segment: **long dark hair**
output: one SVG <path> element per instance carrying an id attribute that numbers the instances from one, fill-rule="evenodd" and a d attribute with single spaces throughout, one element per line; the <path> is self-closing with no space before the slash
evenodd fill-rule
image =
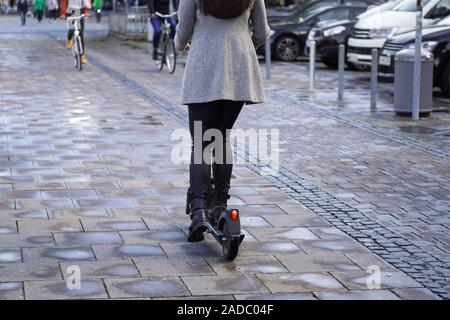
<path id="1" fill-rule="evenodd" d="M 215 17 L 221 19 L 231 19 L 236 18 L 243 14 L 250 6 L 252 0 L 198 0 L 199 8 L 203 14 Z"/>

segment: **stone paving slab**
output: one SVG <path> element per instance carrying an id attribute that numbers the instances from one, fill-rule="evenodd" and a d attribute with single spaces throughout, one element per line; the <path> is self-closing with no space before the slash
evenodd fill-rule
<path id="1" fill-rule="evenodd" d="M 5 220 L 7 221 L 0 221 L 0 234 L 13 234 L 17 233 L 17 225 L 16 221 L 11 221 Z"/>
<path id="2" fill-rule="evenodd" d="M 306 228 L 300 227 L 294 228 L 246 228 L 256 239 L 261 241 L 276 240 L 314 240 L 319 238 L 316 235 Z"/>
<path id="3" fill-rule="evenodd" d="M 334 253 L 338 252 L 343 253 L 364 253 L 368 254 L 370 251 L 355 241 L 348 238 L 343 240 L 342 239 L 338 240 L 324 240 L 320 239 L 316 240 L 298 240 L 294 241 L 296 245 L 300 247 L 304 251 L 308 254 L 315 253 Z"/>
<path id="4" fill-rule="evenodd" d="M 15 248 L 12 248 L 8 249 L 0 249 L 0 263 L 8 263 L 21 262 L 22 258 L 22 254 L 20 250 L 20 249 Z"/>
<path id="5" fill-rule="evenodd" d="M 403 300 L 439 300 L 440 298 L 429 290 L 424 288 L 416 288 L 408 289 L 410 288 L 407 288 L 403 289 L 393 289 L 392 292 L 393 292 Z"/>
<path id="6" fill-rule="evenodd" d="M 83 228 L 79 220 L 80 219 L 51 219 L 53 220 L 33 221 L 32 220 L 26 221 L 18 221 L 17 223 L 20 233 L 25 234 L 47 234 L 63 232 L 79 232 L 83 231 Z"/>
<path id="7" fill-rule="evenodd" d="M 158 297 L 165 297 L 185 296 L 190 294 L 188 290 L 180 279 L 175 277 L 171 278 L 162 278 L 150 277 L 152 278 L 128 279 L 107 279 L 105 282 L 109 295 L 113 298 L 124 298 L 145 297 L 149 297 L 153 298 Z"/>
<path id="8" fill-rule="evenodd" d="M 387 290 L 356 290 L 348 292 L 318 292 L 314 294 L 321 300 L 401 300 L 398 296 L 391 292 Z"/>
<path id="9" fill-rule="evenodd" d="M 122 245 L 98 245 L 92 246 L 93 249 L 97 258 L 103 260 L 118 260 L 141 257 L 156 258 L 166 257 L 166 255 L 159 245 L 155 244 L 124 244 Z"/>
<path id="10" fill-rule="evenodd" d="M 58 233 L 54 235 L 55 241 L 57 245 L 69 246 L 86 245 L 95 245 L 122 244 L 123 242 L 118 232 L 102 232 L 82 232 Z"/>
<path id="11" fill-rule="evenodd" d="M 236 300 L 280 300 L 284 301 L 289 300 L 295 300 L 299 301 L 304 300 L 317 300 L 312 293 L 273 293 L 269 294 L 251 294 L 235 295 Z"/>
<path id="12" fill-rule="evenodd" d="M 177 230 L 153 230 L 151 231 L 121 231 L 120 235 L 126 245 L 127 244 L 155 243 L 186 243 L 186 235 L 184 232 Z"/>
<path id="13" fill-rule="evenodd" d="M 46 220 L 48 219 L 48 215 L 46 210 L 44 209 L 40 209 L 36 210 L 2 210 L 2 220 L 4 221 L 11 220 L 15 221 L 26 220 Z"/>
<path id="14" fill-rule="evenodd" d="M 198 275 L 213 275 L 215 274 L 213 270 L 210 266 L 204 259 L 182 258 L 146 259 L 148 258 L 134 258 L 133 260 L 141 274 L 146 277 L 158 276 L 159 277 Z"/>
<path id="15" fill-rule="evenodd" d="M 224 262 L 223 258 L 208 258 L 206 259 L 216 273 L 220 275 L 221 274 L 239 273 L 246 274 L 255 274 L 278 273 L 285 273 L 289 272 L 281 262 L 272 256 L 254 256 L 252 257 L 241 257 L 235 261 L 231 262 Z"/>
<path id="16" fill-rule="evenodd" d="M 61 263 L 61 268 L 63 271 L 68 269 L 68 267 L 72 266 L 76 266 L 80 268 L 81 277 L 85 282 L 85 279 L 94 279 L 113 278 L 120 277 L 124 278 L 139 277 L 141 276 L 139 272 L 136 267 L 131 260 L 118 260 L 116 261 L 97 261 L 67 262 Z M 71 275 L 63 272 L 63 273 L 64 279 Z"/>
<path id="17" fill-rule="evenodd" d="M 331 226 L 330 224 L 321 218 L 314 214 L 310 213 L 306 215 L 298 215 L 292 216 L 294 215 L 278 216 L 266 216 L 265 218 L 269 223 L 275 227 L 290 227 L 293 225 L 299 225 L 307 227 L 324 227 Z"/>
<path id="18" fill-rule="evenodd" d="M 106 208 L 86 208 L 84 209 L 57 209 L 49 210 L 49 216 L 53 219 L 78 219 L 86 217 L 92 218 L 101 217 L 111 217 Z"/>
<path id="19" fill-rule="evenodd" d="M 20 282 L 6 282 L 4 283 L 0 283 L 0 300 L 22 300 L 24 299 L 22 283 Z"/>
<path id="20" fill-rule="evenodd" d="M 95 260 L 95 257 L 91 248 L 89 247 L 61 247 L 56 247 L 22 248 L 23 256 L 24 261 L 28 262 L 39 261 L 74 261 Z"/>
<path id="21" fill-rule="evenodd" d="M 243 292 L 250 293 L 267 293 L 268 291 L 264 285 L 253 275 L 218 275 L 214 276 L 183 276 L 182 279 L 193 295 L 212 295 L 235 294 Z"/>
<path id="22" fill-rule="evenodd" d="M 25 282 L 24 290 L 25 292 L 25 298 L 31 300 L 54 300 L 71 299 L 69 300 L 78 299 L 105 299 L 109 297 L 101 280 L 86 280 L 81 282 L 81 289 L 68 289 L 66 281 L 33 281 Z"/>
<path id="23" fill-rule="evenodd" d="M 264 275 L 258 275 L 258 277 L 271 292 L 276 293 L 314 292 L 317 291 L 346 291 L 346 288 L 341 285 L 331 274 L 314 272 L 315 273 L 293 273 L 277 275 L 272 275 L 268 274 Z"/>
<path id="24" fill-rule="evenodd" d="M 314 254 L 302 255 L 277 255 L 278 260 L 291 272 L 299 273 L 308 272 L 318 272 L 341 271 L 356 271 L 361 269 L 343 254 L 332 253 L 328 254 L 312 253 Z"/>
<path id="25" fill-rule="evenodd" d="M 242 251 L 241 249 L 240 254 L 242 256 L 264 256 L 269 254 L 273 255 L 278 254 L 303 254 L 304 252 L 301 248 L 294 243 L 290 241 L 246 241 L 241 244 Z"/>
<path id="26" fill-rule="evenodd" d="M 19 247 L 38 247 L 51 246 L 55 244 L 53 237 L 49 235 L 34 235 L 12 234 L 0 234 L 0 248 Z"/>
<path id="27" fill-rule="evenodd" d="M 99 219 L 85 218 L 80 220 L 85 231 L 131 231 L 144 230 L 148 230 L 147 226 L 141 219 L 131 220 L 121 220 L 109 218 L 105 219 Z"/>
<path id="28" fill-rule="evenodd" d="M 0 264 L 0 282 L 20 281 L 35 280 L 45 280 L 62 279 L 61 272 L 58 265 L 54 263 L 44 263 L 36 261 L 29 263 L 18 263 Z"/>
<path id="29" fill-rule="evenodd" d="M 381 271 L 380 276 L 380 284 L 381 288 L 391 289 L 394 288 L 416 288 L 421 287 L 420 284 L 413 280 L 405 274 L 398 271 Z M 367 273 L 364 269 L 364 271 L 338 272 L 331 272 L 331 274 L 348 288 L 351 289 L 367 289 L 367 282 L 368 280 Z"/>

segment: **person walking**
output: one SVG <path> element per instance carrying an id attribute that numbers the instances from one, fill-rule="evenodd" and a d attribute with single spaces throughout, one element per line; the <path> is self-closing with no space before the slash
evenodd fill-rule
<path id="1" fill-rule="evenodd" d="M 59 15 L 58 12 L 59 7 L 58 0 L 47 0 L 47 7 L 49 11 L 49 19 L 54 21 L 55 22 Z"/>
<path id="2" fill-rule="evenodd" d="M 207 215 L 206 211 L 210 190 L 213 190 L 212 199 L 212 214 L 220 213 L 226 208 L 229 197 L 230 181 L 233 168 L 231 149 L 229 142 L 229 134 L 242 109 L 245 104 L 255 104 L 264 102 L 263 83 L 257 56 L 256 49 L 264 44 L 270 31 L 267 21 L 264 0 L 181 0 L 178 10 L 179 23 L 176 29 L 175 43 L 177 50 L 189 51 L 182 87 L 181 104 L 188 105 L 189 125 L 192 142 L 190 172 L 190 184 L 187 196 L 187 212 L 192 220 L 189 228 L 188 241 L 193 242 L 201 241 L 205 238 L 203 234 L 207 229 Z M 204 133 L 210 129 L 217 129 L 221 132 L 220 150 L 204 153 L 210 142 L 203 139 Z M 202 136 L 197 137 L 199 131 Z M 211 169 L 213 178 L 211 183 Z M 210 160 L 213 155 L 214 161 Z"/>
<path id="3" fill-rule="evenodd" d="M 94 0 L 92 5 L 95 11 L 96 17 L 97 24 L 98 23 L 100 23 L 101 19 L 101 12 L 103 8 L 103 0 Z"/>
<path id="4" fill-rule="evenodd" d="M 17 9 L 20 14 L 21 21 L 21 25 L 25 27 L 27 14 L 28 12 L 28 5 L 27 0 L 19 0 L 17 5 Z"/>
<path id="5" fill-rule="evenodd" d="M 163 19 L 157 16 L 156 13 L 158 12 L 165 15 L 170 13 L 170 4 L 171 0 L 148 0 L 147 4 L 150 16 L 150 21 L 154 30 L 153 43 L 153 60 L 158 60 L 158 51 L 159 43 L 162 31 L 161 30 L 161 24 L 163 23 Z M 171 34 L 172 40 L 175 35 L 176 23 L 172 16 L 167 20 L 171 26 Z M 172 5 L 176 11 L 178 7 L 179 0 L 172 0 Z"/>
<path id="6" fill-rule="evenodd" d="M 35 0 L 34 6 L 36 13 L 37 19 L 39 23 L 42 21 L 44 11 L 46 6 L 45 4 L 45 0 Z"/>

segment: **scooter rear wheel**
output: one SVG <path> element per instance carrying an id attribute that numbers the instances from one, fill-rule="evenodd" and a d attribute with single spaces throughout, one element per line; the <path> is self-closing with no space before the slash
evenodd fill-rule
<path id="1" fill-rule="evenodd" d="M 223 234 L 225 239 L 222 243 L 222 246 L 223 254 L 226 259 L 231 261 L 235 259 L 238 254 L 239 248 L 240 243 L 239 238 L 233 237 L 230 232 L 227 222 L 224 222 L 222 229 Z"/>

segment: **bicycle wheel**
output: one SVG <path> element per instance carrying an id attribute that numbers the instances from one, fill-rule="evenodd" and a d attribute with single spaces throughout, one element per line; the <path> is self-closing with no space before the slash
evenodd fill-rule
<path id="1" fill-rule="evenodd" d="M 81 61 L 81 57 L 83 53 L 83 50 L 81 42 L 81 38 L 79 36 L 75 39 L 77 39 L 76 44 L 77 42 L 78 60 L 78 70 L 81 71 L 82 71 L 83 65 Z"/>
<path id="2" fill-rule="evenodd" d="M 172 74 L 175 72 L 176 66 L 176 52 L 174 44 L 174 42 L 171 38 L 167 43 L 166 49 L 167 51 L 165 56 L 166 62 L 165 62 L 168 68 L 170 74 Z"/>
<path id="3" fill-rule="evenodd" d="M 162 71 L 166 62 L 167 44 L 167 43 L 164 33 L 161 38 L 162 38 L 160 43 L 159 47 L 162 51 L 162 52 L 161 59 L 160 57 L 158 68 L 159 66 L 159 71 Z"/>
<path id="4" fill-rule="evenodd" d="M 75 63 L 75 68 L 81 71 L 82 70 L 81 55 L 81 46 L 79 37 L 75 36 L 74 35 L 73 40 L 72 51 Z"/>

